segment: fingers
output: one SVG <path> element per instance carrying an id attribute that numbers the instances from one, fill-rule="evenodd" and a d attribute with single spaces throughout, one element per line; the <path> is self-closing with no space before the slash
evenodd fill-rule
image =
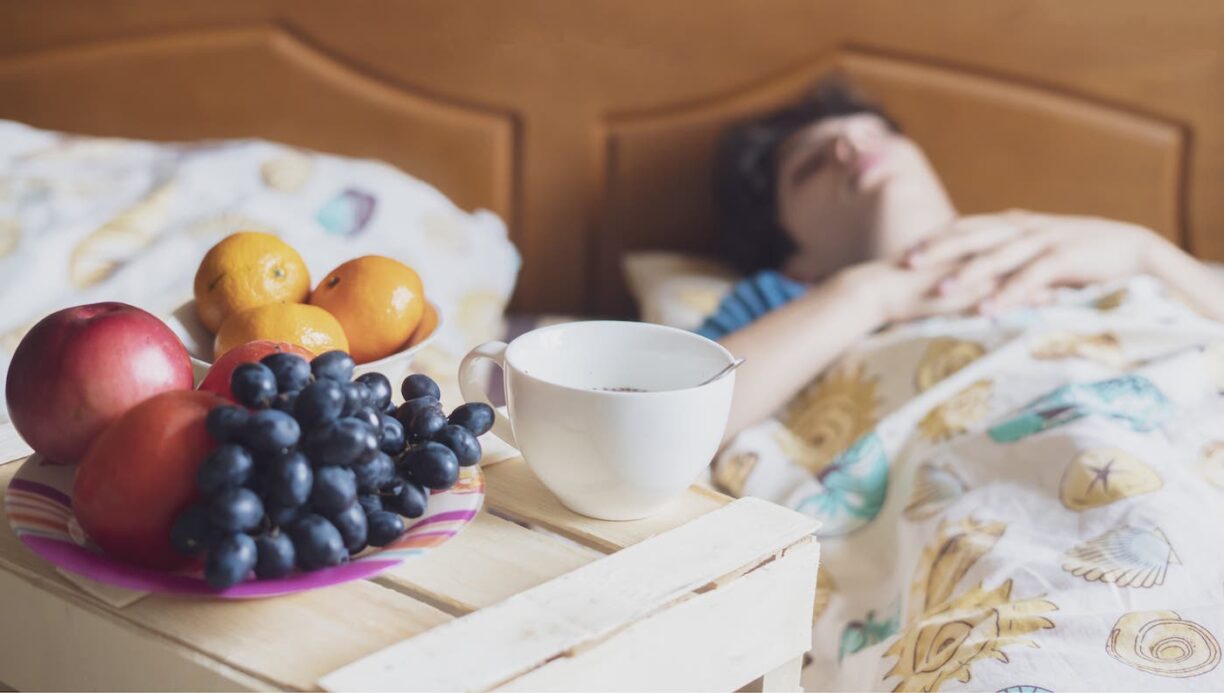
<path id="1" fill-rule="evenodd" d="M 1003 282 L 998 291 L 992 296 L 979 303 L 979 311 L 985 314 L 994 314 L 1033 299 L 1057 283 L 1060 278 L 1060 262 L 1058 254 L 1047 252 L 1032 261 Z"/>
<path id="2" fill-rule="evenodd" d="M 1021 225 L 1008 217 L 969 217 L 958 222 L 947 232 L 924 241 L 907 253 L 904 261 L 906 265 L 913 268 L 934 266 L 949 263 L 967 256 L 982 253 L 1018 236 L 1022 231 Z"/>
<path id="3" fill-rule="evenodd" d="M 1035 233 L 1022 236 L 1001 244 L 968 260 L 942 280 L 937 288 L 940 293 L 949 293 L 961 286 L 979 285 L 989 279 L 1000 279 L 1014 272 L 1047 250 L 1050 244 L 1049 238 L 1045 234 Z"/>

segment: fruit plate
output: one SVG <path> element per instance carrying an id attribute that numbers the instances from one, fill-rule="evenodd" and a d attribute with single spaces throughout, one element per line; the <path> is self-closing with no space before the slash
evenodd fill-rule
<path id="1" fill-rule="evenodd" d="M 407 530 L 396 542 L 385 547 L 368 549 L 347 563 L 318 571 L 297 573 L 283 579 L 249 580 L 221 592 L 215 591 L 206 584 L 200 571 L 166 572 L 137 567 L 106 556 L 84 534 L 71 511 L 71 495 L 74 467 L 46 464 L 38 454 L 24 462 L 10 483 L 5 498 L 5 507 L 13 532 L 26 546 L 59 568 L 108 585 L 147 592 L 238 599 L 286 595 L 372 577 L 407 560 L 419 557 L 457 535 L 477 514 L 483 502 L 485 481 L 479 466 L 464 467 L 455 486 L 444 492 L 433 492 L 423 517 L 411 520 Z"/>

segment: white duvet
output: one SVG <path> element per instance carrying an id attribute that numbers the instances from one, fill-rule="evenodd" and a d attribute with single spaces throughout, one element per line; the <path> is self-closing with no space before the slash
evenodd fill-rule
<path id="1" fill-rule="evenodd" d="M 1055 306 L 1018 311 L 994 321 L 982 318 L 935 319 L 895 327 L 872 337 L 804 391 L 774 419 L 741 433 L 715 464 L 715 481 L 733 493 L 762 496 L 820 518 L 822 551 L 813 650 L 804 674 L 805 688 L 847 690 L 1223 690 L 1220 641 L 1224 636 L 1224 377 L 1224 326 L 1198 318 L 1147 278 L 1120 285 L 1063 292 Z"/>
<path id="2" fill-rule="evenodd" d="M 488 211 L 463 212 L 433 187 L 383 163 L 308 152 L 265 141 L 245 140 L 171 144 L 63 135 L 0 120 L 0 386 L 20 337 L 41 317 L 63 307 L 100 301 L 130 302 L 172 322 L 172 313 L 192 297 L 192 280 L 200 259 L 215 242 L 237 230 L 262 230 L 280 235 L 301 253 L 316 281 L 342 261 L 367 254 L 387 255 L 406 262 L 421 274 L 428 298 L 442 309 L 443 323 L 437 338 L 413 366 L 452 381 L 457 360 L 473 345 L 500 335 L 502 314 L 515 282 L 520 261 L 501 220 Z M 6 420 L 0 399 L 0 422 Z"/>

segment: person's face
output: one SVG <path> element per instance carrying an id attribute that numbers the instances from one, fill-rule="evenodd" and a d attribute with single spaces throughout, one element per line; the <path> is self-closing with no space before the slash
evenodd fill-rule
<path id="1" fill-rule="evenodd" d="M 779 222 L 794 241 L 813 279 L 825 276 L 842 267 L 867 260 L 899 255 L 950 219 L 951 207 L 941 183 L 920 148 L 907 137 L 890 129 L 886 122 L 874 114 L 864 113 L 824 119 L 793 134 L 781 145 L 777 162 L 777 199 Z"/>

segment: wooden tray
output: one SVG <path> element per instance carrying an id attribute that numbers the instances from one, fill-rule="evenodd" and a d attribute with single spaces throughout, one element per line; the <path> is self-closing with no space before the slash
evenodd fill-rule
<path id="1" fill-rule="evenodd" d="M 292 596 L 243 602 L 216 602 L 149 594 L 130 601 L 112 591 L 84 589 L 21 545 L 4 522 L 0 529 L 0 683 L 22 689 L 167 689 L 484 690 L 488 689 L 733 690 L 753 683 L 768 690 L 797 689 L 801 656 L 809 648 L 818 550 L 811 519 L 756 499 L 735 500 L 695 487 L 662 515 L 635 522 L 606 522 L 581 517 L 563 508 L 518 458 L 487 467 L 486 508 L 461 535 L 419 561 L 411 561 L 376 578 Z M 20 449 L 0 430 L 0 460 Z M 0 465 L 0 488 L 5 488 L 19 464 Z"/>

